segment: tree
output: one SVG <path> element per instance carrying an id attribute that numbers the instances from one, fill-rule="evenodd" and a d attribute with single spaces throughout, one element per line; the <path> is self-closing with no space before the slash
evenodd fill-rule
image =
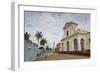
<path id="1" fill-rule="evenodd" d="M 29 40 L 30 36 L 30 33 L 29 35 L 27 31 L 25 34 L 24 32 L 24 38 L 25 40 Z"/>
<path id="2" fill-rule="evenodd" d="M 40 45 L 43 45 L 43 50 L 45 54 L 46 50 L 44 47 L 46 43 L 47 45 L 47 40 L 43 38 L 42 38 L 40 42 Z M 45 57 L 45 60 L 47 60 L 47 55 L 43 56 Z"/>
<path id="3" fill-rule="evenodd" d="M 42 38 L 43 37 L 42 32 L 37 31 L 36 35 L 35 33 L 36 40 L 37 38 L 38 45 L 39 47 L 39 42 L 40 38 Z"/>
<path id="4" fill-rule="evenodd" d="M 47 40 L 43 38 L 42 38 L 40 42 L 40 45 L 46 46 L 44 45 L 47 44 Z"/>
<path id="5" fill-rule="evenodd" d="M 47 44 L 46 49 L 46 50 L 50 50 L 49 46 Z"/>
<path id="6" fill-rule="evenodd" d="M 47 40 L 43 38 L 42 38 L 40 42 L 40 44 L 43 48 L 43 51 L 46 52 L 46 48 L 44 48 L 45 44 L 47 44 Z"/>

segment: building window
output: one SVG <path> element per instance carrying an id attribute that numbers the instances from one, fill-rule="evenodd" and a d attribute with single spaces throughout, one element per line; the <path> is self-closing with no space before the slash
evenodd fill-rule
<path id="1" fill-rule="evenodd" d="M 67 51 L 69 51 L 69 41 L 67 41 Z"/>
<path id="2" fill-rule="evenodd" d="M 69 36 L 69 32 L 67 30 L 67 36 Z"/>
<path id="3" fill-rule="evenodd" d="M 90 40 L 89 38 L 89 42 L 90 44 Z"/>
<path id="4" fill-rule="evenodd" d="M 81 51 L 85 50 L 84 49 L 84 39 L 82 39 L 80 40 L 81 44 Z"/>
<path id="5" fill-rule="evenodd" d="M 78 44 L 77 39 L 74 39 L 74 51 L 78 51 Z"/>

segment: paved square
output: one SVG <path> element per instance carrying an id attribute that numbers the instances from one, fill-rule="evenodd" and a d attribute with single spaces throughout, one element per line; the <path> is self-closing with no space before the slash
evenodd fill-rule
<path id="1" fill-rule="evenodd" d="M 65 54 L 61 54 L 55 53 L 49 56 L 41 56 L 37 57 L 37 61 L 50 60 L 65 60 L 78 59 L 87 59 L 91 57 L 83 56 L 75 55 Z"/>

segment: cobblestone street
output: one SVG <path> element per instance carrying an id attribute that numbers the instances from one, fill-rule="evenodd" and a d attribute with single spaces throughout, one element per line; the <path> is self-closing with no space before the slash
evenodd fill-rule
<path id="1" fill-rule="evenodd" d="M 37 57 L 37 61 L 50 60 L 65 60 L 78 59 L 86 59 L 91 57 L 84 56 L 74 55 L 66 54 L 62 54 L 54 53 L 54 54 L 47 56 L 41 56 Z"/>

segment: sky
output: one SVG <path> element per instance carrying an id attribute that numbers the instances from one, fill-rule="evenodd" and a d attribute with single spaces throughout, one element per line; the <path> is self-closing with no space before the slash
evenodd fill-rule
<path id="1" fill-rule="evenodd" d="M 25 31 L 23 32 L 27 32 L 31 35 L 30 39 L 34 42 L 37 43 L 36 37 L 34 36 L 38 30 L 39 31 L 42 32 L 43 36 L 43 38 L 46 38 L 48 43 L 46 44 L 49 45 L 50 47 L 54 47 L 53 46 L 54 41 L 56 43 L 60 42 L 61 38 L 62 39 L 63 34 L 64 30 L 63 32 L 63 28 L 65 24 L 66 23 L 72 21 L 78 23 L 79 25 L 79 26 L 88 31 L 90 31 L 90 14 L 78 13 L 66 13 L 54 12 L 50 12 L 34 11 L 24 11 L 24 21 Z"/>

